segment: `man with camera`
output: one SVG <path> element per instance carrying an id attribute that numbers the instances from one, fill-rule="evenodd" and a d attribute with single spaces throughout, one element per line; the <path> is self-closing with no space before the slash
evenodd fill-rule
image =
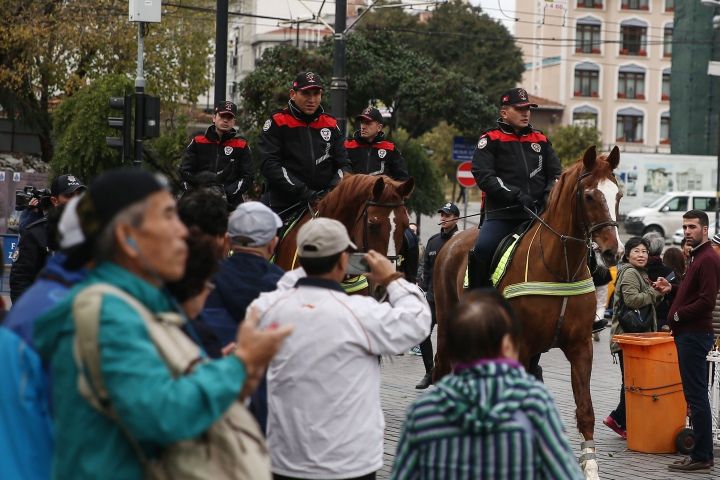
<path id="1" fill-rule="evenodd" d="M 44 266 L 50 251 L 48 247 L 48 213 L 53 208 L 67 203 L 71 198 L 80 193 L 86 188 L 75 175 L 65 174 L 55 178 L 49 191 L 45 189 L 26 188 L 22 194 L 16 191 L 16 209 L 33 210 L 40 215 L 39 219 L 32 221 L 21 229 L 21 235 L 17 250 L 14 255 L 9 279 L 10 287 L 10 298 L 14 304 L 20 296 L 33 282 Z"/>

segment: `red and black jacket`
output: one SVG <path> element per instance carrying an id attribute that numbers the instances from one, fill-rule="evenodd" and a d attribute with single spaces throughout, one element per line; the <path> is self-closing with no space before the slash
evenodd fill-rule
<path id="1" fill-rule="evenodd" d="M 276 112 L 264 123 L 258 144 L 259 160 L 261 172 L 266 181 L 266 193 L 264 199 L 273 209 L 278 210 L 309 198 L 316 192 L 329 190 L 340 181 L 343 172 L 350 173 L 350 168 L 344 143 L 344 136 L 339 129 L 335 118 L 324 113 L 321 106 L 313 115 L 306 115 L 290 101 L 287 107 Z"/>
<path id="2" fill-rule="evenodd" d="M 345 147 L 347 150 L 350 163 L 353 173 L 359 173 L 371 175 L 387 175 L 395 180 L 403 181 L 409 178 L 409 176 L 403 157 L 393 142 L 385 140 L 384 132 L 380 131 L 371 143 L 366 141 L 360 136 L 360 130 L 354 132 L 353 139 L 345 142 Z"/>
<path id="3" fill-rule="evenodd" d="M 181 179 L 192 187 L 200 186 L 208 183 L 208 173 L 215 176 L 212 183 L 216 182 L 223 185 L 229 204 L 234 207 L 242 201 L 242 194 L 251 187 L 253 179 L 253 171 L 251 154 L 246 140 L 239 135 L 234 128 L 220 137 L 212 124 L 204 133 L 195 136 L 185 150 L 180 168 Z"/>
<path id="4" fill-rule="evenodd" d="M 529 126 L 517 132 L 509 125 L 498 119 L 498 127 L 485 132 L 481 135 L 473 157 L 473 174 L 479 187 L 486 195 L 485 204 L 487 219 L 522 219 L 530 217 L 521 207 L 518 197 L 524 193 L 537 201 L 539 207 L 543 208 L 550 190 L 561 173 L 560 161 L 552 148 L 551 143 L 543 133 Z"/>

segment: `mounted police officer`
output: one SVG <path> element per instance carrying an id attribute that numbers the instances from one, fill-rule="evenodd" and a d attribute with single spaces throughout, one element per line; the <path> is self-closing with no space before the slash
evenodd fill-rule
<path id="1" fill-rule="evenodd" d="M 440 232 L 434 235 L 428 240 L 423 259 L 423 273 L 418 285 L 426 292 L 426 299 L 430 307 L 432 317 L 431 332 L 436 322 L 433 280 L 434 263 L 441 248 L 459 231 L 457 225 L 461 213 L 454 203 L 448 202 L 437 211 L 440 215 Z M 416 385 L 416 389 L 426 389 L 432 382 L 433 358 L 431 334 L 420 344 L 420 348 L 426 373 L 420 383 Z"/>
<path id="2" fill-rule="evenodd" d="M 343 173 L 350 173 L 350 168 L 344 143 L 344 134 L 339 130 L 336 118 L 325 113 L 321 105 L 323 86 L 321 78 L 313 72 L 304 72 L 297 75 L 292 85 L 288 106 L 276 112 L 264 123 L 258 145 L 260 168 L 266 180 L 266 189 L 262 200 L 287 220 L 295 209 L 313 202 L 341 180 Z"/>
<path id="3" fill-rule="evenodd" d="M 384 120 L 380 111 L 373 107 L 368 107 L 355 117 L 360 122 L 360 128 L 354 132 L 353 138 L 345 143 L 353 173 L 359 173 L 371 175 L 386 175 L 395 180 L 402 181 L 407 180 L 409 176 L 403 157 L 395 144 L 385 139 L 384 132 L 382 131 Z"/>
<path id="4" fill-rule="evenodd" d="M 498 126 L 481 134 L 473 159 L 473 174 L 479 187 L 486 195 L 486 218 L 479 233 L 474 247 L 469 256 L 469 288 L 490 287 L 490 264 L 495 250 L 502 239 L 532 217 L 525 209 L 539 213 L 544 207 L 551 189 L 561 172 L 560 162 L 546 136 L 541 132 L 532 128 L 530 121 L 530 109 L 538 106 L 529 101 L 527 92 L 521 88 L 513 88 L 502 94 Z"/>
<path id="5" fill-rule="evenodd" d="M 215 185 L 221 186 L 231 210 L 242 201 L 242 195 L 252 186 L 253 170 L 251 155 L 247 142 L 234 127 L 237 113 L 237 106 L 229 100 L 216 105 L 213 117 L 213 125 L 209 126 L 204 134 L 200 134 L 195 136 L 185 150 L 180 168 L 181 177 L 185 183 L 185 189 Z"/>

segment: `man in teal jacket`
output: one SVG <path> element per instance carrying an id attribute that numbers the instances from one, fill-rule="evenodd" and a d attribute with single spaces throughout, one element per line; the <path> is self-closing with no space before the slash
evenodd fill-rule
<path id="1" fill-rule="evenodd" d="M 68 221 L 81 224 L 82 236 L 69 263 L 86 263 L 89 251 L 97 265 L 66 299 L 36 321 L 34 337 L 37 350 L 49 366 L 53 384 L 54 423 L 57 441 L 53 462 L 53 478 L 92 478 L 135 479 L 143 477 L 142 467 L 124 433 L 117 423 L 93 408 L 77 389 L 77 368 L 73 357 L 74 323 L 72 316 L 72 302 L 82 288 L 97 283 L 107 283 L 125 291 L 154 313 L 177 311 L 175 303 L 163 289 L 164 282 L 178 279 L 183 275 L 187 251 L 184 239 L 188 232 L 177 216 L 174 199 L 160 179 L 139 169 L 123 169 L 108 172 L 98 177 L 84 196 L 67 209 Z M 181 440 L 199 436 L 226 411 L 247 384 L 256 381 L 290 329 L 259 332 L 250 320 L 242 330 L 236 351 L 221 359 L 200 364 L 189 374 L 174 379 L 151 339 L 140 315 L 124 301 L 107 293 L 101 304 L 98 343 L 100 354 L 100 372 L 112 405 L 122 425 L 149 457 L 156 455 L 162 447 Z"/>

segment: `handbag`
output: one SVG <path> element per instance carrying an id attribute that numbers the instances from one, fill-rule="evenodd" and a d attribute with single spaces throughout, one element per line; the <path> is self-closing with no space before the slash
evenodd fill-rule
<path id="1" fill-rule="evenodd" d="M 625 333 L 639 333 L 651 331 L 653 323 L 653 310 L 652 303 L 638 309 L 631 309 L 626 305 L 622 296 L 622 289 L 618 288 L 619 298 L 619 306 L 617 316 L 619 324 L 622 329 Z"/>

